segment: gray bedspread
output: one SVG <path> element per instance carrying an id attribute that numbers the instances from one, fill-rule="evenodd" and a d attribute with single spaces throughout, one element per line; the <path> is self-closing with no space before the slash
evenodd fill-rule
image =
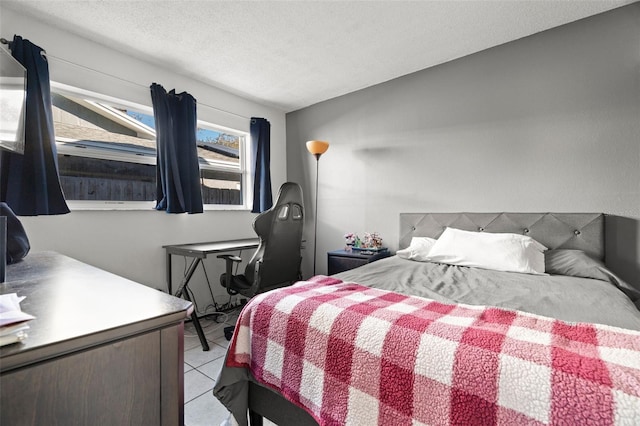
<path id="1" fill-rule="evenodd" d="M 348 271 L 340 273 L 334 276 L 345 281 L 351 281 L 377 288 L 415 295 L 443 302 L 495 306 L 519 310 L 572 322 L 592 322 L 640 331 L 640 311 L 623 290 L 629 293 L 634 291 L 631 287 L 613 277 L 609 281 L 572 276 L 549 275 L 545 276 L 513 273 L 408 260 L 394 256 Z"/>

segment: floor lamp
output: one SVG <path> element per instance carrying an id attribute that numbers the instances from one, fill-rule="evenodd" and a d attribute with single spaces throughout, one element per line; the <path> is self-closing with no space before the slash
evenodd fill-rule
<path id="1" fill-rule="evenodd" d="M 317 229 L 318 219 L 317 215 L 318 209 L 318 186 L 319 164 L 319 160 L 322 154 L 326 152 L 329 147 L 329 143 L 325 141 L 312 140 L 307 142 L 306 143 L 307 150 L 316 157 L 316 187 L 315 196 L 314 233 L 314 241 L 313 264 L 313 274 L 315 277 L 316 271 L 316 261 L 317 239 Z"/>

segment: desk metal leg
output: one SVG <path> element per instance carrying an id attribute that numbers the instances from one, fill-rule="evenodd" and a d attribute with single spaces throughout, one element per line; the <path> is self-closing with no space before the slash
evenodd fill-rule
<path id="1" fill-rule="evenodd" d="M 188 293 L 187 285 L 192 276 L 201 260 L 200 258 L 194 258 L 191 263 L 185 276 L 182 281 L 180 286 L 176 294 L 177 297 L 184 297 L 188 301 L 193 303 Z M 195 307 L 192 314 L 191 313 L 191 318 L 194 325 L 203 349 L 203 351 L 209 351 L 209 346 L 199 321 Z"/>
<path id="2" fill-rule="evenodd" d="M 191 315 L 191 317 L 203 349 L 203 351 L 209 351 L 209 346 L 198 318 L 195 309 Z M 189 301 L 192 302 L 186 290 L 183 294 L 184 298 Z"/>
<path id="3" fill-rule="evenodd" d="M 172 295 L 172 256 L 171 254 L 167 252 L 166 255 L 166 282 L 167 286 L 168 294 Z"/>

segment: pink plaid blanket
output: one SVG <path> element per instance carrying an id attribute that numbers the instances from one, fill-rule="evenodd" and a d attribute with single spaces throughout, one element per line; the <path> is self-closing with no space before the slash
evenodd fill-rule
<path id="1" fill-rule="evenodd" d="M 278 391 L 290 401 L 305 409 L 322 425 L 527 425 L 562 424 L 640 425 L 640 332 L 587 323 L 569 323 L 532 314 L 490 307 L 448 304 L 371 288 L 319 275 L 311 280 L 257 296 L 242 311 L 229 350 L 227 366 L 247 367 L 258 381 Z"/>

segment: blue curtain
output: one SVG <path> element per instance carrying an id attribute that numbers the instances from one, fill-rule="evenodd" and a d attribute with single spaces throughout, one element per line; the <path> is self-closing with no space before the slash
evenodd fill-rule
<path id="1" fill-rule="evenodd" d="M 150 87 L 154 114 L 157 143 L 157 204 L 155 208 L 170 213 L 203 213 L 203 208 L 196 140 L 197 123 L 196 110 L 196 100 L 189 94 L 185 92 L 178 94 L 172 89 L 168 94 L 161 85 L 154 83 Z"/>
<path id="2" fill-rule="evenodd" d="M 60 184 L 57 160 L 51 102 L 49 74 L 48 66 L 44 50 L 19 36 L 15 35 L 13 40 L 9 45 L 13 57 L 27 69 L 27 83 L 24 155 L 0 151 L 0 201 L 6 202 L 17 215 L 27 216 L 65 214 L 69 212 Z"/>
<path id="3" fill-rule="evenodd" d="M 252 117 L 250 125 L 251 147 L 252 157 L 255 161 L 254 188 L 253 195 L 253 202 L 252 213 L 260 213 L 271 208 L 273 204 L 272 197 L 270 169 L 270 122 L 263 118 L 258 118 Z"/>

